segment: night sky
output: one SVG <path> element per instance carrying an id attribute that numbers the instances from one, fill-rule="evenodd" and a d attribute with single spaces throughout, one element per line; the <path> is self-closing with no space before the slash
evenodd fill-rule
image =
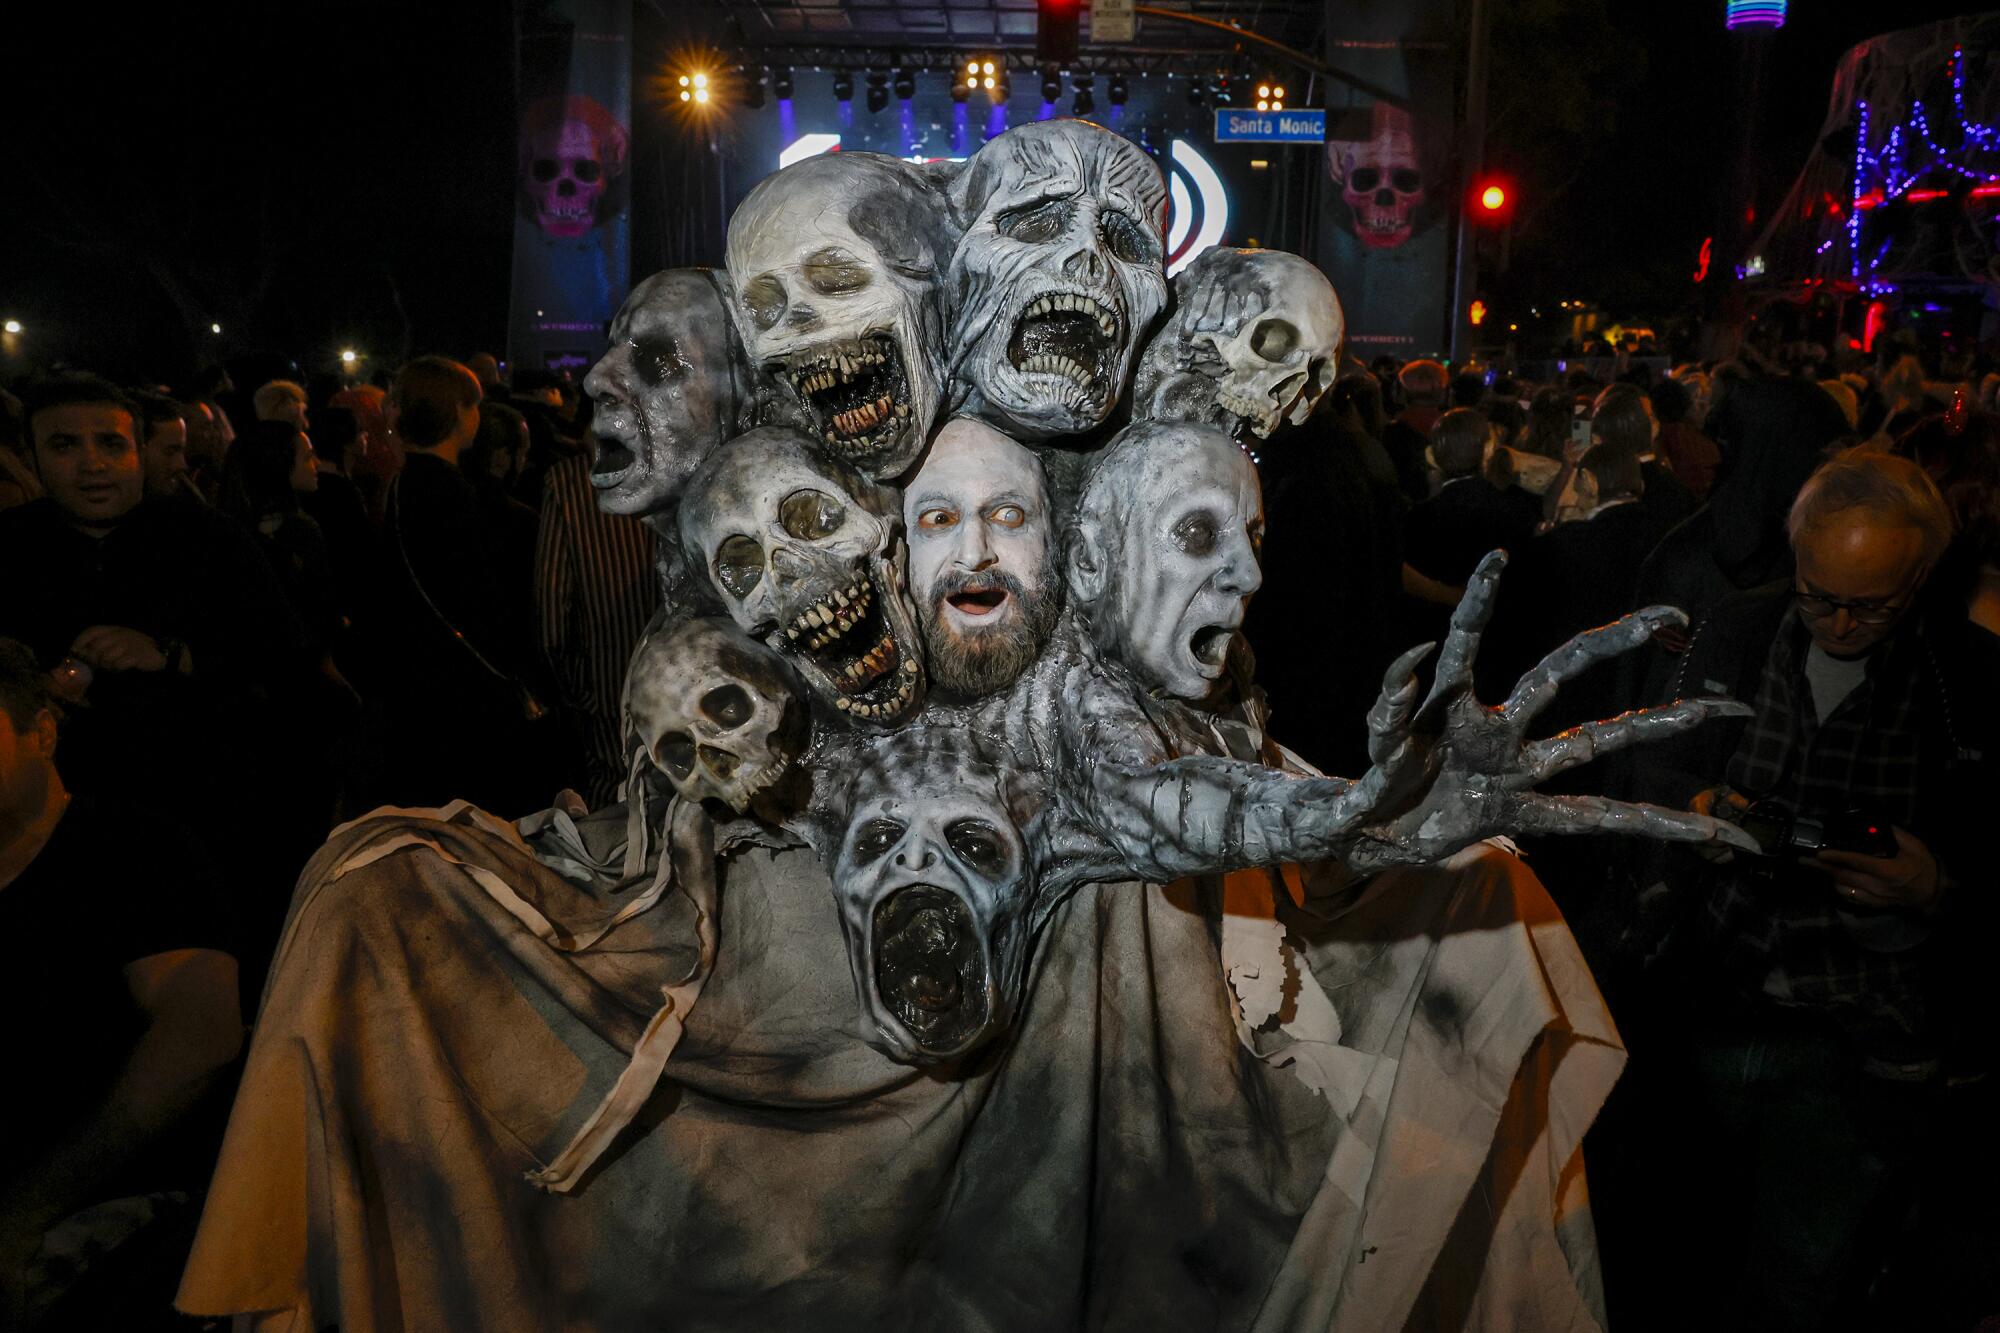
<path id="1" fill-rule="evenodd" d="M 157 7 L 144 11 L 46 5 L 31 19 L 12 6 L 0 179 L 0 314 L 29 326 L 22 357 L 0 361 L 0 379 L 58 356 L 132 378 L 176 381 L 207 359 L 268 348 L 293 352 L 307 372 L 330 368 L 340 346 L 357 346 L 378 364 L 432 349 L 458 355 L 500 345 L 506 320 L 513 160 L 512 11 L 507 5 L 455 3 Z M 1516 300 L 1594 297 L 1644 313 L 1685 302 L 1696 249 L 1723 205 L 1728 170 L 1717 149 L 1746 109 L 1732 93 L 1732 52 L 1717 0 L 1593 4 L 1580 0 L 1488 0 L 1508 15 L 1493 80 L 1492 160 L 1517 172 L 1522 223 L 1506 288 Z M 1965 5 L 1793 2 L 1790 24 L 1775 37 L 1757 104 L 1763 205 L 1781 196 L 1815 138 L 1839 53 L 1873 32 L 1969 11 Z"/>

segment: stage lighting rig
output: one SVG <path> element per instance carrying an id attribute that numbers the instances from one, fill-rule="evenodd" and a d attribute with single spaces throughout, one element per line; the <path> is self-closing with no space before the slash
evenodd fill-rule
<path id="1" fill-rule="evenodd" d="M 1093 76 L 1085 71 L 1072 75 L 1071 81 L 1074 92 L 1072 103 L 1072 114 L 1079 117 L 1090 115 L 1095 109 Z"/>
<path id="2" fill-rule="evenodd" d="M 832 85 L 835 99 L 840 102 L 851 102 L 854 95 L 854 80 L 852 72 L 847 70 L 838 70 L 834 72 Z"/>
<path id="3" fill-rule="evenodd" d="M 889 74 L 882 70 L 869 70 L 866 75 L 866 105 L 869 113 L 879 113 L 886 108 L 889 98 Z"/>
<path id="4" fill-rule="evenodd" d="M 743 89 L 743 104 L 751 110 L 761 109 L 766 105 L 768 69 L 760 66 L 755 68 L 740 67 L 738 72 Z"/>
<path id="5" fill-rule="evenodd" d="M 1060 74 L 1055 68 L 1046 66 L 1040 70 L 1040 92 L 1042 102 L 1051 104 L 1059 100 L 1062 90 Z"/>
<path id="6" fill-rule="evenodd" d="M 914 97 L 916 88 L 915 72 L 898 65 L 893 71 L 893 91 L 898 100 L 907 101 Z"/>
<path id="7" fill-rule="evenodd" d="M 790 101 L 794 95 L 794 84 L 793 71 L 788 67 L 782 67 L 775 72 L 772 81 L 772 93 L 781 101 Z"/>
<path id="8" fill-rule="evenodd" d="M 1129 91 L 1127 81 L 1123 74 L 1112 74 L 1108 81 L 1108 98 L 1110 105 L 1115 107 L 1124 105 L 1128 101 Z"/>

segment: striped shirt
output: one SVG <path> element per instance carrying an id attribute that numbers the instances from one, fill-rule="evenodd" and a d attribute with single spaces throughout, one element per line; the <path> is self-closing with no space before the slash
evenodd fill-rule
<path id="1" fill-rule="evenodd" d="M 587 796 L 593 808 L 609 803 L 624 775 L 620 714 L 621 691 L 628 661 L 660 597 L 654 567 L 654 533 L 641 518 L 603 514 L 596 506 L 587 455 L 560 461 L 547 476 L 537 548 L 537 605 L 540 647 L 554 675 L 563 705 L 581 722 L 588 773 Z"/>

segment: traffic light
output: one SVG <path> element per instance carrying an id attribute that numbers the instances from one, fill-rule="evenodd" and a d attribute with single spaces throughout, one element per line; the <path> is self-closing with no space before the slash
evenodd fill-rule
<path id="1" fill-rule="evenodd" d="M 1511 182 L 1499 177 L 1488 176 L 1474 180 L 1468 204 L 1472 220 L 1478 224 L 1493 226 L 1503 224 L 1511 220 L 1515 201 Z"/>
<path id="2" fill-rule="evenodd" d="M 1074 62 L 1078 55 L 1080 14 L 1084 0 L 1037 0 L 1037 61 L 1045 65 L 1065 66 Z"/>

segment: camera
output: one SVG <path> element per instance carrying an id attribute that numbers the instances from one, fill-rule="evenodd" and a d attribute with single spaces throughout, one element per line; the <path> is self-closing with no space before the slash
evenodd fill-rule
<path id="1" fill-rule="evenodd" d="M 1889 821 L 1858 809 L 1835 813 L 1796 810 L 1778 800 L 1768 798 L 1755 802 L 1737 820 L 1738 825 L 1757 842 L 1761 856 L 1787 859 L 1827 850 L 1842 851 L 1883 858 L 1895 856 L 1898 849 Z"/>

